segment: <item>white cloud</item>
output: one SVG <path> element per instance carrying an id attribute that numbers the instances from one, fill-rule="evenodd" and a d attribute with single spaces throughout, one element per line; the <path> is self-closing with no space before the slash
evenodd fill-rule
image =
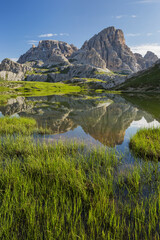
<path id="1" fill-rule="evenodd" d="M 42 34 L 37 37 L 42 38 L 48 38 L 56 36 L 69 36 L 69 34 L 67 33 L 59 33 L 61 34 L 53 33 L 50 33 L 46 34 Z"/>
<path id="2" fill-rule="evenodd" d="M 38 41 L 36 40 L 28 40 L 27 43 L 32 45 L 38 43 Z"/>
<path id="3" fill-rule="evenodd" d="M 12 61 L 17 62 L 18 60 L 18 58 L 10 58 Z"/>
<path id="4" fill-rule="evenodd" d="M 126 17 L 131 18 L 137 18 L 137 16 L 133 14 L 134 15 L 118 15 L 114 17 L 117 19 L 121 19 Z"/>
<path id="5" fill-rule="evenodd" d="M 124 15 L 119 15 L 115 17 L 118 19 L 120 19 L 126 16 Z"/>
<path id="6" fill-rule="evenodd" d="M 63 36 L 69 36 L 69 34 L 67 33 L 61 33 L 58 35 Z"/>
<path id="7" fill-rule="evenodd" d="M 125 35 L 128 37 L 136 37 L 142 35 L 139 33 L 129 33 Z"/>
<path id="8" fill-rule="evenodd" d="M 152 33 L 147 33 L 147 36 L 152 36 L 154 34 Z"/>
<path id="9" fill-rule="evenodd" d="M 136 46 L 132 46 L 130 47 L 133 52 L 135 53 L 139 53 L 143 56 L 145 55 L 147 51 L 151 51 L 154 52 L 160 59 L 160 44 L 156 43 L 151 43 L 153 44 L 145 44 Z"/>
<path id="10" fill-rule="evenodd" d="M 55 33 L 56 34 L 50 33 L 48 34 L 42 34 L 38 36 L 40 38 L 51 37 L 59 35 Z"/>

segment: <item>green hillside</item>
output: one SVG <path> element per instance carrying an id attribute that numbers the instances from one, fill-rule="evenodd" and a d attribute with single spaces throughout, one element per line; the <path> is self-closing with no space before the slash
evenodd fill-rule
<path id="1" fill-rule="evenodd" d="M 124 83 L 117 87 L 115 88 L 122 91 L 123 92 L 160 92 L 160 63 L 155 64 L 153 67 L 141 72 L 137 75 L 130 78 Z"/>

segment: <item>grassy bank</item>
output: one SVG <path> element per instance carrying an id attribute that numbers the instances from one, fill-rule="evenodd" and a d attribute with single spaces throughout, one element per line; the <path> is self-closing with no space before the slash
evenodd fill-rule
<path id="1" fill-rule="evenodd" d="M 130 141 L 130 147 L 133 151 L 134 153 L 140 157 L 146 158 L 152 160 L 159 160 L 160 158 L 160 128 L 152 128 L 150 129 L 142 129 L 137 132 L 137 134 L 132 137 Z"/>
<path id="2" fill-rule="evenodd" d="M 160 178 L 157 164 L 145 162 L 124 168 L 121 167 L 123 159 L 114 152 L 109 152 L 102 148 L 89 150 L 84 144 L 68 143 L 61 143 L 49 145 L 39 143 L 35 144 L 34 140 L 29 137 L 20 136 L 16 138 L 9 136 L 0 140 L 0 224 L 1 228 L 0 235 L 0 239 L 62 239 L 82 239 L 86 240 L 95 239 L 144 239 L 159 239 L 160 199 Z"/>
<path id="3" fill-rule="evenodd" d="M 34 119 L 30 118 L 21 117 L 21 118 L 14 117 L 14 118 L 7 117 L 3 117 L 1 118 L 0 119 L 0 135 L 6 135 L 21 134 L 25 135 L 38 134 L 44 134 L 51 133 L 51 131 L 46 125 L 46 128 L 38 127 L 36 122 Z"/>
<path id="4" fill-rule="evenodd" d="M 85 92 L 85 90 L 83 87 L 79 86 L 75 86 L 70 84 L 61 83 L 57 83 L 37 82 L 30 82 L 20 81 L 16 82 L 0 80 L 0 94 L 1 92 L 0 99 L 0 104 L 2 105 L 7 103 L 7 102 L 10 98 L 14 98 L 18 96 L 40 96 L 59 95 L 69 94 Z"/>

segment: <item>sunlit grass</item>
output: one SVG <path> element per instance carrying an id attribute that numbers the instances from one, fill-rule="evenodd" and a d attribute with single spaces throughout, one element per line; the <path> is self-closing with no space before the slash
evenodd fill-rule
<path id="1" fill-rule="evenodd" d="M 160 128 L 151 128 L 147 129 L 142 129 L 137 132 L 137 134 L 132 137 L 130 141 L 130 147 L 133 151 L 136 154 L 141 157 L 149 159 L 159 160 L 160 158 Z"/>
<path id="2" fill-rule="evenodd" d="M 160 179 L 159 175 L 158 164 L 145 162 L 140 164 L 138 162 L 133 166 L 127 168 L 121 168 L 121 161 L 124 157 L 118 156 L 116 152 L 107 150 L 104 148 L 89 148 L 83 144 L 77 143 L 60 143 L 48 144 L 35 142 L 33 138 L 21 136 L 17 137 L 8 136 L 0 141 L 0 222 L 1 228 L 0 235 L 0 239 L 87 239 L 155 239 L 159 240 L 160 198 Z"/>
<path id="3" fill-rule="evenodd" d="M 14 118 L 7 117 L 4 117 L 0 118 L 0 135 L 5 135 L 20 134 L 29 135 L 34 133 L 41 134 L 47 133 L 51 133 L 51 130 L 48 128 L 37 127 L 37 124 L 35 120 L 31 118 L 27 118 L 21 117 L 22 118 L 12 117 Z"/>

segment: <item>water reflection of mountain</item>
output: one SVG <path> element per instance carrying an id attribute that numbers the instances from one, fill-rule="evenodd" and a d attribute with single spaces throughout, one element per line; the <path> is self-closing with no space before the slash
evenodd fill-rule
<path id="1" fill-rule="evenodd" d="M 154 121 L 151 115 L 144 111 L 139 109 L 133 105 L 129 103 L 120 96 L 116 95 L 107 95 L 106 97 L 102 96 L 98 98 L 92 99 L 79 98 L 72 96 L 58 96 L 42 97 L 20 98 L 20 97 L 15 100 L 10 101 L 6 106 L 0 107 L 0 111 L 5 115 L 11 115 L 17 113 L 21 116 L 34 117 L 39 125 L 42 126 L 48 126 L 52 129 L 52 133 L 55 134 L 63 133 L 72 130 L 78 126 L 81 126 L 85 132 L 91 135 L 94 139 L 98 140 L 105 145 L 110 146 L 114 146 L 123 142 L 126 129 L 130 126 L 131 122 L 139 120 L 144 116 L 148 122 Z"/>

